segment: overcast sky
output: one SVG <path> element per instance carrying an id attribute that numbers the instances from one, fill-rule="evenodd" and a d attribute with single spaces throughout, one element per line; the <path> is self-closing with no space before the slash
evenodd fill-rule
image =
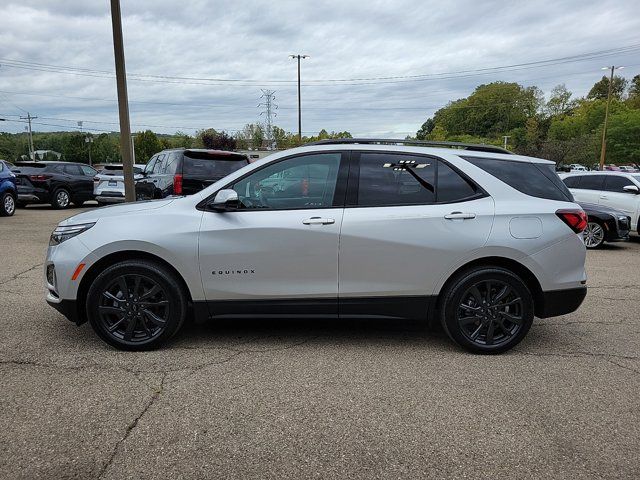
<path id="1" fill-rule="evenodd" d="M 264 120 L 259 107 L 261 88 L 275 89 L 277 112 L 276 124 L 290 131 L 297 131 L 296 64 L 287 55 L 294 53 L 311 55 L 302 64 L 303 134 L 315 134 L 322 128 L 365 136 L 403 137 L 416 131 L 424 120 L 449 101 L 469 95 L 478 84 L 501 80 L 539 86 L 546 94 L 557 83 L 564 83 L 577 96 L 583 96 L 602 75 L 601 67 L 613 64 L 627 66 L 621 73 L 628 78 L 640 72 L 640 20 L 638 0 L 518 1 L 352 1 L 229 1 L 121 0 L 132 131 L 149 128 L 163 134 L 211 127 L 233 133 L 245 124 Z M 21 114 L 37 115 L 34 131 L 75 130 L 79 119 L 93 132 L 118 130 L 110 10 L 108 0 L 4 0 L 0 9 L 0 117 L 13 121 L 0 122 L 1 131 L 22 132 L 25 125 L 16 121 Z M 484 69 L 548 60 L 606 51 L 586 58 L 477 72 Z"/>

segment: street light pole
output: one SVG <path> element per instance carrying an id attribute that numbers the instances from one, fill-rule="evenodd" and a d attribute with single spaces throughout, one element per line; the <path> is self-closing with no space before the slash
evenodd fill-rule
<path id="1" fill-rule="evenodd" d="M 603 67 L 603 70 L 608 70 L 609 68 L 611 72 L 608 86 L 608 90 L 606 106 L 605 111 L 605 116 L 603 128 L 601 149 L 600 162 L 600 171 L 604 170 L 604 167 L 606 155 L 606 135 L 608 123 L 609 110 L 610 106 L 612 91 L 612 87 L 614 75 L 614 70 L 625 68 L 612 66 L 610 67 Z"/>
<path id="2" fill-rule="evenodd" d="M 301 59 L 309 58 L 309 55 L 292 54 L 288 56 L 291 58 L 297 59 L 297 77 L 298 83 L 297 81 L 298 93 L 298 131 L 299 141 L 302 142 L 301 125 L 301 78 L 300 73 Z"/>
<path id="3" fill-rule="evenodd" d="M 125 63 L 123 41 L 120 4 L 119 0 L 111 0 L 111 11 L 114 51 L 116 74 L 120 128 L 120 148 L 123 165 L 123 171 L 125 191 L 125 202 L 131 202 L 135 201 L 135 187 L 133 175 L 132 148 L 129 113 Z"/>

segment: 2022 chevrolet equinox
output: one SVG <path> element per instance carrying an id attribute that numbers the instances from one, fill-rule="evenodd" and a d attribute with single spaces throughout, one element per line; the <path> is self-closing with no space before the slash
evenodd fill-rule
<path id="1" fill-rule="evenodd" d="M 47 302 L 79 325 L 88 320 L 97 334 L 110 345 L 127 350 L 149 349 L 165 343 L 180 329 L 188 313 L 198 318 L 291 316 L 298 317 L 357 317 L 439 319 L 448 335 L 463 348 L 480 353 L 498 353 L 517 345 L 529 331 L 535 316 L 543 318 L 574 312 L 586 296 L 585 249 L 581 236 L 588 219 L 548 161 L 515 155 L 494 147 L 468 145 L 446 148 L 391 141 L 349 139 L 320 142 L 274 154 L 244 167 L 194 195 L 120 205 L 85 212 L 62 221 L 52 234 L 45 264 Z"/>

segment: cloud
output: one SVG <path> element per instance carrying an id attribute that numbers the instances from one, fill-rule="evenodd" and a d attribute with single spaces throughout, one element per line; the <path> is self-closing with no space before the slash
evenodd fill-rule
<path id="1" fill-rule="evenodd" d="M 635 1 L 499 2 L 455 1 L 449 2 L 391 1 L 260 2 L 138 0 L 122 2 L 126 60 L 128 73 L 174 77 L 244 79 L 252 82 L 149 81 L 129 76 L 130 111 L 134 131 L 146 128 L 167 133 L 211 127 L 232 132 L 247 123 L 260 121 L 260 87 L 276 90 L 277 116 L 275 123 L 292 132 L 297 129 L 296 63 L 287 57 L 292 52 L 312 55 L 302 63 L 303 131 L 311 133 L 321 130 L 348 130 L 357 135 L 403 136 L 415 132 L 427 117 L 448 101 L 468 95 L 479 84 L 501 79 L 540 87 L 547 92 L 560 82 L 581 97 L 601 75 L 600 67 L 614 63 L 629 66 L 623 72 L 629 77 L 640 71 L 640 50 L 584 61 L 492 73 L 461 74 L 436 78 L 335 82 L 327 80 L 406 76 L 473 70 L 562 57 L 637 44 L 637 15 Z M 0 58 L 107 72 L 114 70 L 109 2 L 9 0 L 0 19 Z M 115 80 L 102 74 L 54 71 L 47 67 L 24 69 L 0 61 L 0 116 L 14 120 L 26 110 L 40 117 L 36 130 L 76 129 L 76 120 L 84 120 L 84 127 L 99 130 L 118 130 Z M 13 121 L 1 123 L 6 131 L 22 131 L 23 124 Z"/>

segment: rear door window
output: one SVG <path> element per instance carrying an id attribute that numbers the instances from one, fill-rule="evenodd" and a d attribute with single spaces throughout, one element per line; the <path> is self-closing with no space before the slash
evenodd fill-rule
<path id="1" fill-rule="evenodd" d="M 97 174 L 97 171 L 91 167 L 83 165 L 83 166 L 80 167 L 82 171 L 85 176 L 93 176 Z"/>
<path id="2" fill-rule="evenodd" d="M 166 162 L 164 162 L 164 167 L 163 172 L 166 174 L 173 175 L 176 173 L 180 157 L 182 156 L 182 152 L 172 152 L 168 154 Z"/>
<path id="3" fill-rule="evenodd" d="M 585 175 L 580 177 L 580 185 L 578 188 L 582 189 L 591 190 L 595 190 L 599 191 L 603 189 L 604 185 L 605 175 L 595 175 L 589 174 L 591 175 Z"/>
<path id="4" fill-rule="evenodd" d="M 469 199 L 475 196 L 479 193 L 478 187 L 470 181 L 464 178 L 446 163 L 438 160 L 437 173 L 436 194 L 437 202 L 443 202 L 448 203 L 453 202 L 457 202 Z"/>
<path id="5" fill-rule="evenodd" d="M 555 172 L 554 166 L 550 164 L 543 164 L 467 156 L 463 158 L 497 178 L 513 188 L 523 193 L 534 197 L 560 201 L 574 201 L 571 193 Z"/>
<path id="6" fill-rule="evenodd" d="M 152 170 L 153 174 L 159 174 L 163 172 L 164 166 L 164 161 L 167 155 L 163 154 L 159 154 L 154 165 Z"/>
<path id="7" fill-rule="evenodd" d="M 65 165 L 64 168 L 65 173 L 72 175 L 78 176 L 83 174 L 82 171 L 79 166 L 75 165 Z"/>
<path id="8" fill-rule="evenodd" d="M 364 152 L 360 154 L 357 187 L 357 206 L 389 206 L 431 204 L 436 202 L 435 190 L 436 159 L 413 155 Z"/>

